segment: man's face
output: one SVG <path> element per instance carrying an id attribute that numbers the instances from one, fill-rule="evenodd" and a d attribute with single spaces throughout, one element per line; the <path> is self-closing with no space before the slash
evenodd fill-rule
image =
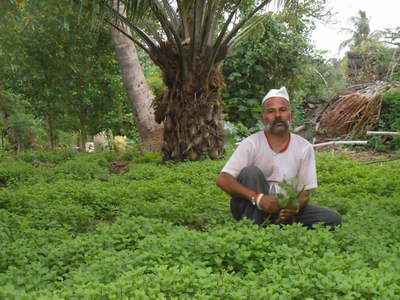
<path id="1" fill-rule="evenodd" d="M 294 112 L 289 110 L 289 104 L 287 100 L 281 97 L 274 97 L 267 100 L 263 103 L 264 113 L 261 117 L 262 122 L 268 132 L 274 135 L 282 135 L 288 132 L 292 118 L 293 118 Z"/>

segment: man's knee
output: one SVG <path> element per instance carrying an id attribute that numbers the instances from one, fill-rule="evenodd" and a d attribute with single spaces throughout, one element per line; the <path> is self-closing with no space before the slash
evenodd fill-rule
<path id="1" fill-rule="evenodd" d="M 342 222 L 342 218 L 341 214 L 337 212 L 332 210 L 330 224 L 328 224 L 326 225 L 336 226 L 341 224 Z"/>
<path id="2" fill-rule="evenodd" d="M 298 221 L 311 229 L 314 225 L 312 224 L 321 223 L 325 226 L 331 226 L 333 230 L 334 228 L 342 223 L 342 216 L 337 212 L 333 210 L 326 207 L 319 206 L 317 205 L 307 204 L 303 211 L 300 211 Z"/>
<path id="3" fill-rule="evenodd" d="M 264 194 L 268 194 L 269 192 L 269 185 L 264 175 L 261 170 L 257 167 L 253 165 L 249 165 L 251 166 L 247 166 L 241 170 L 237 179 L 240 183 L 251 190 L 260 192 Z"/>
<path id="4" fill-rule="evenodd" d="M 256 178 L 260 176 L 261 175 L 263 175 L 261 170 L 257 167 L 253 165 L 249 165 L 249 166 L 244 167 L 241 171 L 239 175 L 239 177 L 246 178 Z"/>
<path id="5" fill-rule="evenodd" d="M 333 210 L 330 210 L 328 215 L 326 216 L 324 221 L 323 222 L 324 226 L 331 226 L 331 230 L 334 230 L 336 226 L 340 225 L 342 222 L 342 218 L 341 214 Z"/>

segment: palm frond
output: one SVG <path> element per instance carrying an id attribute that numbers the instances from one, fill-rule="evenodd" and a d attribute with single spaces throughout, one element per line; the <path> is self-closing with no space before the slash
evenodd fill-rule
<path id="1" fill-rule="evenodd" d="M 375 30 L 377 31 L 374 31 L 369 35 L 370 39 L 374 40 L 378 40 L 382 38 L 384 34 L 384 32 L 379 30 Z"/>
<path id="2" fill-rule="evenodd" d="M 188 23 L 187 16 L 186 9 L 181 6 L 183 5 L 180 0 L 176 0 L 177 2 L 178 10 L 179 12 L 182 29 L 183 39 L 185 39 L 189 37 L 190 35 L 188 31 Z"/>
<path id="3" fill-rule="evenodd" d="M 358 33 L 354 30 L 349 28 L 341 28 L 338 32 L 338 33 L 342 33 L 342 32 L 348 35 L 352 35 L 354 36 Z"/>
<path id="4" fill-rule="evenodd" d="M 125 5 L 127 18 L 128 19 L 133 22 L 134 22 L 144 16 L 148 11 L 148 1 L 128 0 L 113 0 L 118 2 L 118 5 L 123 4 Z"/>
<path id="5" fill-rule="evenodd" d="M 169 21 L 164 11 L 155 0 L 150 0 L 149 4 L 152 11 L 156 17 L 160 24 L 171 46 L 175 44 L 176 40 L 174 39 L 174 35 L 172 31 L 174 31 L 173 26 Z"/>
<path id="6" fill-rule="evenodd" d="M 163 40 L 162 39 L 154 28 L 143 18 L 141 20 L 144 25 L 146 26 L 158 43 L 160 46 L 163 42 Z"/>
<path id="7" fill-rule="evenodd" d="M 211 46 L 213 39 L 214 33 L 215 33 L 218 26 L 218 21 L 224 13 L 224 8 L 228 0 L 214 0 L 213 6 L 215 9 L 215 15 L 213 19 L 211 21 L 213 22 L 210 22 L 211 26 L 211 30 L 209 30 L 207 37 L 207 38 L 204 43 L 201 50 L 202 52 L 206 46 Z"/>
<path id="8" fill-rule="evenodd" d="M 150 50 L 146 47 L 138 40 L 134 38 L 119 27 L 114 24 L 107 19 L 104 19 L 104 21 L 110 25 L 118 31 L 124 35 L 136 44 L 148 54 L 150 55 Z"/>
<path id="9" fill-rule="evenodd" d="M 193 14 L 193 18 L 192 33 L 190 43 L 190 53 L 189 55 L 192 62 L 193 63 L 194 63 L 196 54 L 197 54 L 197 48 L 196 50 L 197 44 L 197 39 L 196 35 L 198 23 L 199 23 L 197 20 L 197 7 L 198 1 L 195 1 L 194 4 Z M 200 16 L 202 15 L 200 11 Z"/>
<path id="10" fill-rule="evenodd" d="M 166 59 L 165 55 L 161 52 L 159 48 L 149 36 L 141 29 L 126 18 L 123 14 L 116 10 L 112 7 L 108 5 L 107 6 L 107 7 L 113 15 L 114 16 L 129 27 L 130 28 L 137 34 L 140 36 L 140 37 L 149 47 L 156 55 L 156 57 L 160 64 L 165 67 L 166 65 Z M 115 23 L 117 23 L 117 20 L 114 20 Z"/>
<path id="11" fill-rule="evenodd" d="M 375 31 L 371 33 L 369 23 L 370 25 L 370 18 L 368 18 L 365 11 L 359 10 L 356 15 L 349 18 L 347 22 L 352 25 L 352 28 L 343 28 L 338 32 L 343 32 L 346 34 L 351 35 L 351 38 L 342 42 L 339 47 L 339 51 L 343 50 L 345 47 L 350 46 L 351 49 L 356 49 L 358 46 L 371 41 L 378 41 L 382 36 L 382 31 Z"/>
<path id="12" fill-rule="evenodd" d="M 210 35 L 212 36 L 212 30 L 210 30 L 214 21 L 216 10 L 217 12 L 217 6 L 215 5 L 215 1 L 208 1 L 207 4 L 204 21 L 203 20 L 203 25 L 201 29 L 200 38 L 201 41 L 200 50 L 202 53 L 204 50 L 204 45 L 207 44 L 209 34 Z"/>
<path id="13" fill-rule="evenodd" d="M 232 19 L 234 16 L 242 0 L 238 0 L 235 7 L 233 8 L 218 37 L 212 49 L 212 51 L 205 70 L 208 75 L 214 62 L 217 54 L 224 36 L 225 36 Z M 270 0 L 265 0 L 268 1 L 272 1 Z"/>
<path id="14" fill-rule="evenodd" d="M 168 0 L 162 0 L 163 4 L 170 19 L 173 25 L 175 30 L 177 30 L 179 25 L 179 22 L 178 17 L 174 10 L 169 3 Z"/>
<path id="15" fill-rule="evenodd" d="M 182 81 L 185 82 L 187 81 L 188 73 L 188 63 L 187 59 L 186 54 L 182 46 L 180 38 L 178 34 L 171 23 L 170 23 L 166 17 L 165 13 L 156 1 L 157 0 L 150 0 L 152 11 L 156 14 L 157 18 L 160 22 L 164 30 L 170 32 L 174 38 L 175 44 L 179 53 L 180 58 L 181 69 Z M 170 42 L 171 46 L 175 45 L 174 44 L 171 39 Z"/>
<path id="16" fill-rule="evenodd" d="M 346 48 L 347 47 L 353 48 L 351 47 L 354 46 L 353 39 L 349 39 L 344 41 L 339 45 L 338 52 L 339 50 L 339 52 Z"/>
<path id="17" fill-rule="evenodd" d="M 222 42 L 222 44 L 228 45 L 230 41 L 234 38 L 237 33 L 245 24 L 248 20 L 252 17 L 260 10 L 265 6 L 273 0 L 264 0 L 262 3 L 246 16 L 237 24 L 236 24 L 230 32 L 224 39 Z"/>
<path id="18" fill-rule="evenodd" d="M 300 3 L 298 0 L 277 0 L 277 5 L 278 7 L 282 7 L 284 12 L 284 20 L 288 22 L 290 26 L 295 26 L 300 17 L 304 12 Z"/>
<path id="19" fill-rule="evenodd" d="M 190 15 L 190 13 L 195 5 L 197 1 L 195 0 L 186 0 L 180 1 L 182 0 L 177 0 L 178 9 L 180 16 L 186 16 Z"/>
<path id="20" fill-rule="evenodd" d="M 273 12 L 269 12 L 266 14 L 258 17 L 246 27 L 228 43 L 228 51 L 230 51 L 233 47 L 250 33 L 254 31 L 254 29 L 261 25 L 262 29 L 264 24 L 267 19 L 273 14 Z"/>

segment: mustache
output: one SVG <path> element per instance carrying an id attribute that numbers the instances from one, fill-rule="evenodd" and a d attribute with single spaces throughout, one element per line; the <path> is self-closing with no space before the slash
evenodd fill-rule
<path id="1" fill-rule="evenodd" d="M 281 118 L 278 118 L 276 119 L 272 122 L 271 123 L 272 128 L 274 125 L 275 125 L 279 123 L 282 123 L 288 126 L 289 125 L 287 121 Z"/>
<path id="2" fill-rule="evenodd" d="M 279 117 L 279 118 L 276 119 L 270 123 L 266 125 L 267 130 L 270 129 L 276 125 L 276 124 L 281 123 L 285 124 L 288 127 L 290 127 L 290 123 L 287 121 Z"/>
<path id="3" fill-rule="evenodd" d="M 285 130 L 286 131 L 288 130 L 291 125 L 291 120 L 287 121 L 283 119 L 280 117 L 279 117 L 273 121 L 265 126 L 265 130 L 271 133 L 274 133 L 275 131 L 274 125 L 279 124 L 279 123 L 284 124 Z"/>

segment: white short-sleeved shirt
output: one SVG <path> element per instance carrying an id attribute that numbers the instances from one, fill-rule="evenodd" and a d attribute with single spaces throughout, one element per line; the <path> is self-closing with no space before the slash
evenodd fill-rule
<path id="1" fill-rule="evenodd" d="M 275 195 L 280 189 L 278 185 L 283 179 L 292 180 L 296 175 L 298 179 L 297 191 L 306 190 L 316 189 L 318 187 L 316 171 L 314 151 L 312 145 L 305 139 L 295 134 L 291 134 L 290 142 L 285 151 L 274 154 L 263 131 L 260 131 L 243 140 L 233 154 L 224 167 L 221 172 L 225 172 L 237 179 L 241 170 L 245 167 L 251 165 L 257 166 L 263 173 L 270 186 L 270 194 Z"/>

